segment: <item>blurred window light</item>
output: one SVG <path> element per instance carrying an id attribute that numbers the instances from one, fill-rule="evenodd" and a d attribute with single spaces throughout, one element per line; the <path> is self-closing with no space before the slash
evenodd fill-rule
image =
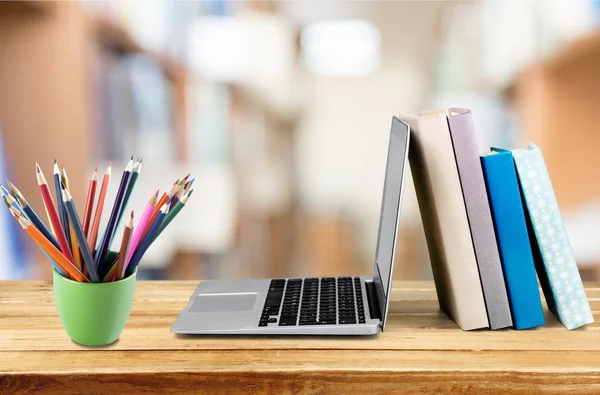
<path id="1" fill-rule="evenodd" d="M 197 19 L 192 25 L 189 35 L 188 57 L 191 68 L 205 78 L 212 81 L 237 82 L 242 79 L 247 64 L 249 52 L 246 26 L 239 18 L 231 17 L 203 17 Z"/>
<path id="2" fill-rule="evenodd" d="M 190 68 L 201 77 L 211 81 L 259 85 L 264 88 L 264 85 L 272 85 L 276 87 L 281 85 L 281 79 L 287 76 L 295 63 L 295 44 L 293 31 L 291 27 L 284 19 L 277 16 L 247 13 L 243 16 L 225 17 L 204 16 L 193 22 L 188 38 L 188 57 Z"/>
<path id="3" fill-rule="evenodd" d="M 311 72 L 318 75 L 335 76 L 362 76 L 370 74 L 378 68 L 380 61 L 380 33 L 377 27 L 367 21 L 359 20 L 342 20 L 338 21 L 323 21 L 311 23 L 303 29 L 301 36 L 301 49 L 304 66 Z"/>

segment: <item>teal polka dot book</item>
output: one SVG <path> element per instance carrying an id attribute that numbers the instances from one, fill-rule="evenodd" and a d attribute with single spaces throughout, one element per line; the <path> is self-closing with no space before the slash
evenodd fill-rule
<path id="1" fill-rule="evenodd" d="M 575 329 L 594 322 L 590 306 L 577 266 L 574 255 L 545 163 L 541 149 L 531 142 L 528 149 L 512 150 L 526 207 L 526 215 L 537 274 L 549 309 L 568 330 Z"/>

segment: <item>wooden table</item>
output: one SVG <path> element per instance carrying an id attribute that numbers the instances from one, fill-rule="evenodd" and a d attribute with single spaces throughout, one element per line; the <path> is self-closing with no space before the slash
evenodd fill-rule
<path id="1" fill-rule="evenodd" d="M 519 331 L 512 330 L 463 332 L 439 312 L 433 285 L 428 282 L 394 282 L 391 315 L 385 333 L 372 337 L 178 337 L 168 330 L 181 309 L 185 307 L 197 282 L 138 282 L 136 293 L 136 301 L 128 324 L 119 341 L 103 349 L 89 349 L 71 342 L 62 328 L 54 306 L 51 284 L 43 282 L 0 282 L 0 393 L 84 393 L 239 393 L 282 393 L 313 392 L 370 394 L 390 391 L 398 393 L 431 392 L 462 392 L 482 394 L 500 392 L 531 394 L 544 392 L 600 394 L 600 283 L 586 284 L 596 322 L 584 329 L 567 332 L 554 318 L 547 315 L 548 325 L 537 330 Z"/>

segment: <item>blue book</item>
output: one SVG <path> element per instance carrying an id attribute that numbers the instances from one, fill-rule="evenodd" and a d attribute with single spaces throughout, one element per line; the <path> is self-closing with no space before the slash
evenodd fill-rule
<path id="1" fill-rule="evenodd" d="M 534 144 L 530 142 L 528 150 L 512 150 L 521 189 L 526 204 L 528 228 L 530 232 L 532 250 L 539 279 L 549 309 L 561 322 L 569 330 L 581 327 L 594 322 L 591 309 L 578 269 L 570 242 L 563 221 L 541 150 Z"/>
<path id="2" fill-rule="evenodd" d="M 512 317 L 515 329 L 525 329 L 539 326 L 545 323 L 532 252 L 527 229 L 526 220 L 513 157 L 510 152 L 492 148 L 491 152 L 481 157 L 481 161 L 496 233 Z"/>

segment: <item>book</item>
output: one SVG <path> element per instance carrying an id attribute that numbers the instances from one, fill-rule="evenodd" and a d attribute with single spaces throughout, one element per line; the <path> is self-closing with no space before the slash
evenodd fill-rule
<path id="1" fill-rule="evenodd" d="M 411 143 L 409 149 L 409 159 L 427 243 L 440 308 L 463 330 L 470 330 L 488 327 L 489 323 L 469 226 L 445 112 L 425 113 L 419 117 L 404 115 L 399 116 L 411 126 Z"/>
<path id="2" fill-rule="evenodd" d="M 451 108 L 449 111 L 448 122 L 453 151 L 456 162 L 462 193 L 481 281 L 489 322 L 491 329 L 499 329 L 509 327 L 513 325 L 496 238 L 484 180 L 472 117 L 470 110 Z"/>
<path id="3" fill-rule="evenodd" d="M 492 148 L 491 152 L 480 157 L 486 183 L 490 206 L 496 233 L 500 256 L 504 271 L 504 275 L 511 311 L 514 328 L 518 330 L 536 327 L 545 324 L 544 316 L 527 228 L 521 193 L 519 188 L 514 161 L 511 152 Z"/>
<path id="4" fill-rule="evenodd" d="M 587 298 L 565 227 L 541 150 L 534 143 L 529 143 L 529 149 L 512 150 L 523 196 L 526 204 L 526 216 L 534 259 L 539 280 L 549 309 L 566 328 L 571 330 L 594 322 L 589 302 Z"/>

